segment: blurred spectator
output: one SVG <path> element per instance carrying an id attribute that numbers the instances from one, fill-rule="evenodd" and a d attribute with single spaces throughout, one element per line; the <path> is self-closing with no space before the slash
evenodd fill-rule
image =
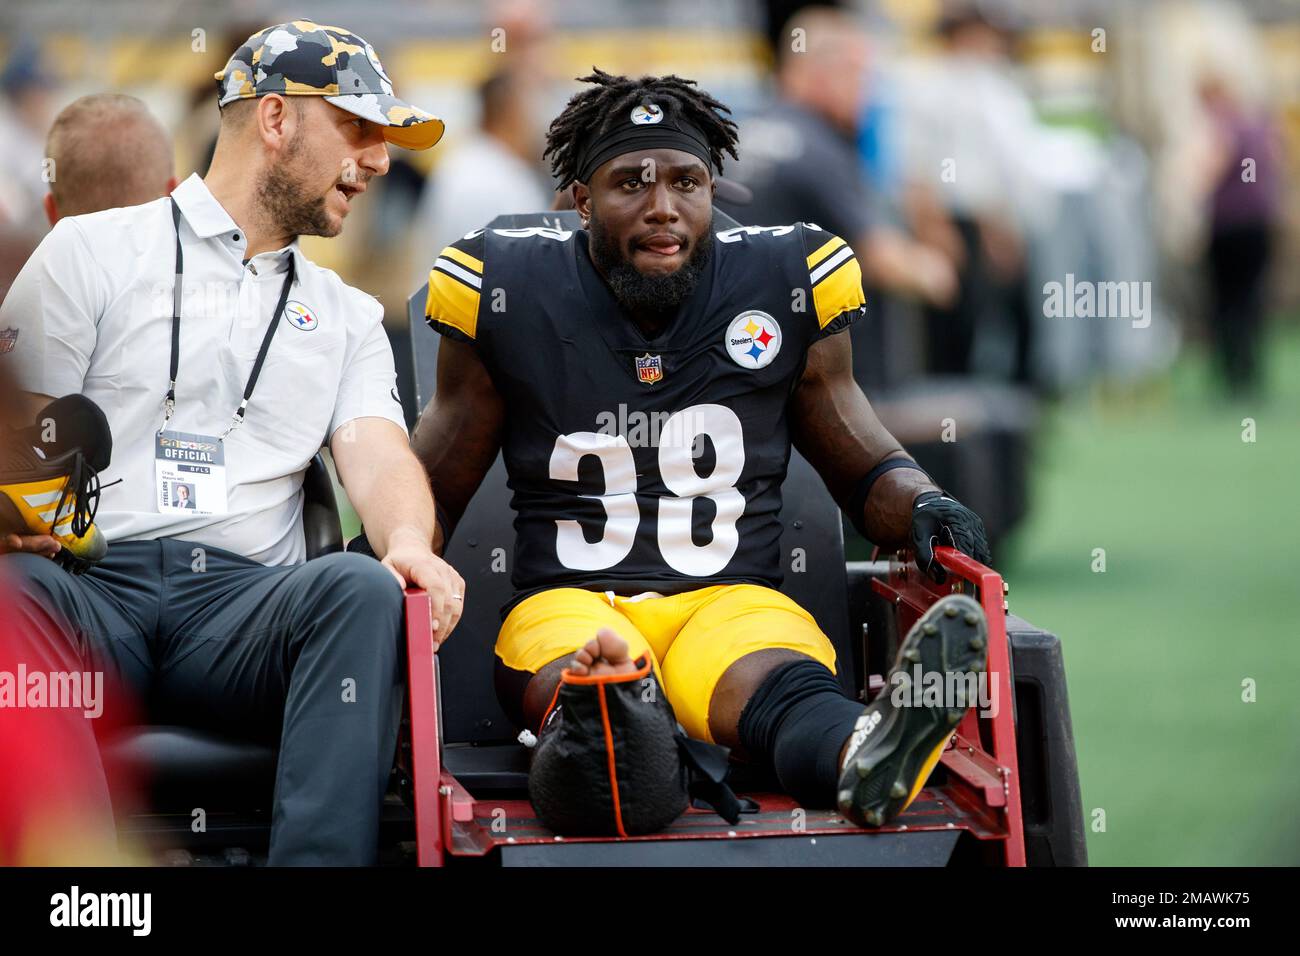
<path id="1" fill-rule="evenodd" d="M 511 69 L 529 77 L 534 84 L 545 83 L 550 73 L 548 62 L 553 31 L 553 12 L 550 0 L 493 0 L 484 7 L 482 23 L 491 30 L 500 30 L 499 38 L 505 43 L 498 55 L 505 55 Z"/>
<path id="2" fill-rule="evenodd" d="M 52 109 L 52 100 L 57 84 L 45 71 L 40 59 L 39 48 L 32 42 L 19 40 L 0 74 L 0 141 L 2 145 L 6 175 L 0 178 L 0 223 L 9 223 L 21 228 L 38 225 L 45 182 L 43 178 L 44 136 Z"/>
<path id="3" fill-rule="evenodd" d="M 480 119 L 478 129 L 443 158 L 427 183 L 414 225 L 420 256 L 416 264 L 421 282 L 440 249 L 469 231 L 482 227 L 500 214 L 533 212 L 550 208 L 553 196 L 539 173 L 541 131 L 535 120 L 537 115 L 529 76 L 524 70 L 510 69 L 491 74 L 479 87 Z"/>
<path id="4" fill-rule="evenodd" d="M 1209 197 L 1209 240 L 1206 252 L 1207 274 L 1212 287 L 1211 327 L 1220 369 L 1230 393 L 1237 397 L 1250 394 L 1259 387 L 1259 343 L 1265 316 L 1265 289 L 1276 227 L 1281 215 L 1280 168 L 1280 140 L 1265 113 L 1250 109 L 1223 78 L 1211 75 L 1204 79 L 1199 89 L 1201 103 L 1211 122 L 1214 141 L 1212 191 Z"/>
<path id="5" fill-rule="evenodd" d="M 864 174 L 856 146 L 857 127 L 863 112 L 868 45 L 865 34 L 852 16 L 831 8 L 809 7 L 789 20 L 777 50 L 778 99 L 768 109 L 741 124 L 740 162 L 726 174 L 754 191 L 753 203 L 738 207 L 720 199 L 718 206 L 743 224 L 776 225 L 800 221 L 812 222 L 845 239 L 855 250 L 869 285 L 936 303 L 949 303 L 956 292 L 956 275 L 947 257 L 936 249 L 917 243 L 883 220 Z"/>
<path id="6" fill-rule="evenodd" d="M 260 30 L 265 24 L 259 19 L 253 19 L 242 14 L 226 24 L 214 35 L 208 37 L 205 51 L 193 54 L 200 60 L 194 69 L 193 79 L 183 91 L 183 108 L 172 124 L 179 170 L 184 177 L 193 172 L 206 177 L 214 154 L 220 126 L 220 112 L 212 103 L 212 92 L 217 81 L 213 76 L 224 67 L 227 51 L 238 49 L 246 39 Z"/>
<path id="7" fill-rule="evenodd" d="M 50 130 L 46 144 L 46 155 L 52 162 L 53 175 L 43 204 L 51 227 L 62 217 L 139 204 L 169 195 L 177 183 L 171 137 L 138 98 L 121 94 L 103 93 L 81 97 L 61 111 Z"/>
<path id="8" fill-rule="evenodd" d="M 959 267 L 960 291 L 954 302 L 926 310 L 928 371 L 943 374 L 969 374 L 977 329 L 1010 315 L 1015 343 L 1014 378 L 1022 382 L 1029 377 L 1030 327 L 1025 281 L 1024 230 L 1038 173 L 1031 166 L 1038 129 L 1030 100 L 1010 70 L 1007 34 L 974 4 L 952 4 L 938 27 L 942 43 L 940 60 L 918 69 L 909 87 L 903 115 L 905 168 L 909 173 L 908 206 L 911 223 L 920 237 L 944 249 Z"/>

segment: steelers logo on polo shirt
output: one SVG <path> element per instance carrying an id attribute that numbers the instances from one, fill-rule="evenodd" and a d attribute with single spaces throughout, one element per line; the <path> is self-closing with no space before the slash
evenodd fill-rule
<path id="1" fill-rule="evenodd" d="M 731 322 L 726 332 L 725 344 L 730 357 L 743 368 L 755 370 L 765 367 L 774 360 L 781 347 L 781 328 L 774 318 L 763 311 L 751 310 L 740 314 Z"/>
<path id="2" fill-rule="evenodd" d="M 285 307 L 285 319 L 295 328 L 301 331 L 312 331 L 317 327 L 318 321 L 313 312 L 301 302 L 295 301 L 288 301 Z"/>

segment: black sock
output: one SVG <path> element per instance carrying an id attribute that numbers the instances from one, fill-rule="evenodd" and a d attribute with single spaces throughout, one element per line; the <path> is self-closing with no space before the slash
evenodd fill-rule
<path id="1" fill-rule="evenodd" d="M 783 666 L 769 674 L 745 706 L 738 725 L 739 737 L 751 757 L 769 760 L 784 790 L 807 806 L 834 806 L 839 776 L 839 754 L 864 706 L 845 696 L 834 674 L 822 664 L 812 660 L 799 660 Z"/>

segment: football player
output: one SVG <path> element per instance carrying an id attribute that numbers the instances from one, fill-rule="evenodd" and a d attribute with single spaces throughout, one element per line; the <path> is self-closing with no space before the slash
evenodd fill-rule
<path id="1" fill-rule="evenodd" d="M 914 547 L 919 565 L 942 581 L 933 546 L 947 544 L 989 561 L 981 519 L 935 485 L 882 426 L 853 377 L 848 327 L 865 313 L 859 264 L 847 243 L 811 222 L 714 231 L 712 195 L 726 153 L 736 157 L 736 132 L 725 105 L 679 76 L 628 78 L 596 70 L 549 128 L 547 150 L 560 189 L 570 189 L 583 228 L 477 229 L 443 250 L 430 272 L 426 319 L 443 336 L 435 395 L 418 423 L 413 441 L 430 477 L 440 516 L 440 548 L 500 450 L 508 470 L 517 535 L 511 600 L 496 642 L 498 682 L 506 709 L 541 734 L 529 783 L 535 805 L 553 829 L 582 829 L 584 796 L 613 811 L 607 832 L 647 832 L 669 821 L 686 805 L 680 792 L 662 797 L 673 806 L 643 806 L 653 788 L 636 774 L 667 755 L 663 717 L 635 704 L 660 697 L 690 737 L 771 765 L 784 789 L 807 805 L 834 805 L 856 822 L 878 826 L 904 810 L 922 787 L 966 705 L 895 707 L 885 693 L 865 707 L 842 694 L 833 647 L 809 613 L 780 592 L 781 488 L 793 444 L 812 463 L 858 530 L 884 547 Z M 950 594 L 927 613 L 900 646 L 899 663 L 944 672 L 981 670 L 985 663 L 986 623 L 973 600 Z"/>

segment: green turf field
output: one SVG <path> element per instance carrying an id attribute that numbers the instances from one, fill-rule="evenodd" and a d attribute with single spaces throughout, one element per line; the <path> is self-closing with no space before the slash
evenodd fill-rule
<path id="1" fill-rule="evenodd" d="M 1191 347 L 1165 382 L 1138 397 L 1090 396 L 1065 402 L 1046 415 L 1034 464 L 1031 516 L 997 562 L 1010 584 L 1013 611 L 1060 635 L 1063 641 L 1092 864 L 1300 864 L 1300 562 L 1300 515 L 1296 495 L 1300 470 L 1300 332 L 1293 326 L 1270 341 L 1270 396 L 1258 402 L 1228 403 L 1212 387 L 1204 354 Z M 1256 420 L 1256 442 L 1242 441 L 1244 417 Z M 1093 550 L 1105 548 L 1106 572 L 1093 573 Z M 1243 702 L 1243 680 L 1255 681 L 1256 703 Z M 1094 809 L 1105 810 L 1105 832 L 1092 831 Z"/>

